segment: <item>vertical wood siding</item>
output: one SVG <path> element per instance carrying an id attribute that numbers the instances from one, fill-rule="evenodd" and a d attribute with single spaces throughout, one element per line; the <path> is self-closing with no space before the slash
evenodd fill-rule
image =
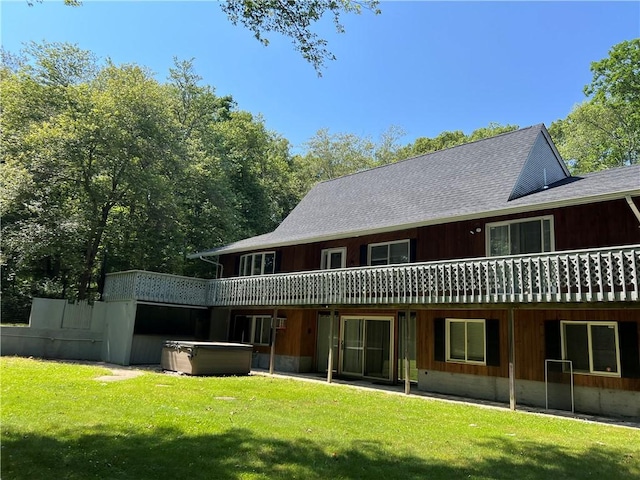
<path id="1" fill-rule="evenodd" d="M 516 378 L 525 380 L 544 381 L 545 340 L 544 335 L 544 324 L 545 320 L 584 321 L 602 321 L 637 322 L 640 332 L 640 309 L 598 310 L 548 309 L 550 310 L 515 310 L 515 330 Z M 574 385 L 606 389 L 619 389 L 640 391 L 640 379 L 622 378 L 594 375 L 574 374 Z"/>
<path id="2" fill-rule="evenodd" d="M 485 244 L 485 231 L 487 223 L 550 215 L 554 215 L 555 243 L 556 251 L 628 245 L 640 243 L 640 230 L 637 220 L 624 199 L 612 201 L 503 216 L 449 223 L 402 230 L 388 233 L 284 247 L 276 249 L 281 260 L 280 273 L 316 270 L 320 269 L 321 249 L 343 247 L 347 248 L 346 267 L 361 267 L 360 254 L 360 247 L 369 244 L 408 239 L 417 239 L 416 262 L 484 257 L 486 253 Z M 221 262 L 224 266 L 224 277 L 233 277 L 238 275 L 237 266 L 240 254 L 221 255 Z M 640 199 L 636 198 L 635 202 L 640 208 Z"/>

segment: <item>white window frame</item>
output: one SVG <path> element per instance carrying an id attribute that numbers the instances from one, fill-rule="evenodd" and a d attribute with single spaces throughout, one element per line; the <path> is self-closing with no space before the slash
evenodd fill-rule
<path id="1" fill-rule="evenodd" d="M 493 222 L 485 224 L 485 249 L 487 258 L 491 256 L 491 228 L 520 223 L 525 223 L 537 221 L 543 222 L 545 220 L 549 220 L 550 236 L 550 248 L 549 252 L 555 251 L 555 236 L 554 219 L 553 215 L 546 215 L 544 216 L 530 217 L 513 220 L 497 222 Z M 544 249 L 544 237 L 541 237 L 541 243 Z M 541 228 L 541 235 L 544 236 L 544 228 Z M 549 253 L 547 252 L 536 252 L 539 253 Z M 511 248 L 511 243 L 509 240 L 509 245 Z M 512 256 L 512 253 L 508 254 Z"/>
<path id="2" fill-rule="evenodd" d="M 272 317 L 265 315 L 256 315 L 252 317 L 252 332 L 251 337 L 253 345 L 264 345 L 268 346 L 271 335 L 271 323 Z M 265 331 L 265 327 L 268 334 L 268 338 L 266 343 L 262 341 Z M 259 327 L 260 331 L 259 342 L 256 342 L 256 334 Z"/>
<path id="3" fill-rule="evenodd" d="M 271 274 L 275 273 L 276 251 L 268 251 L 266 252 L 252 253 L 243 255 L 240 257 L 239 272 L 239 276 L 249 276 L 258 275 Z M 265 273 L 265 257 L 268 255 L 273 255 L 273 267 L 274 271 Z M 255 265 L 256 267 L 256 262 L 260 262 L 260 274 L 253 274 Z M 248 266 L 249 270 L 248 274 L 244 273 Z"/>
<path id="4" fill-rule="evenodd" d="M 587 336 L 589 360 L 589 371 L 579 370 L 573 369 L 575 374 L 594 375 L 613 377 L 621 377 L 620 350 L 618 330 L 618 322 L 614 321 L 560 321 L 562 359 L 567 360 L 566 346 L 565 325 L 569 325 L 573 326 L 580 325 L 586 325 L 587 329 Z M 591 326 L 605 326 L 614 328 L 614 332 L 616 355 L 616 372 L 597 371 L 593 369 L 593 356 Z"/>
<path id="5" fill-rule="evenodd" d="M 445 340 L 446 362 L 453 363 L 458 363 L 478 365 L 486 365 L 487 355 L 486 326 L 486 319 L 472 319 L 450 318 L 445 318 Z M 467 339 L 468 333 L 467 324 L 474 323 L 482 324 L 483 328 L 483 336 L 482 338 L 484 350 L 483 355 L 484 361 L 468 360 L 468 344 Z M 450 345 L 450 326 L 455 323 L 464 323 L 465 327 L 465 359 L 451 358 Z"/>
<path id="6" fill-rule="evenodd" d="M 382 246 L 387 246 L 387 263 L 383 265 L 393 265 L 390 263 L 390 246 L 398 244 L 407 244 L 407 263 L 411 263 L 411 243 L 409 239 L 394 241 L 368 244 L 367 258 L 367 263 L 370 267 L 372 264 L 372 248 Z M 379 266 L 384 266 L 382 265 L 376 265 Z"/>
<path id="7" fill-rule="evenodd" d="M 346 247 L 338 247 L 334 248 L 323 249 L 321 252 L 321 263 L 320 267 L 322 270 L 326 269 L 330 269 L 329 264 L 329 260 L 332 254 L 337 253 L 341 253 L 341 266 L 338 268 L 346 268 L 346 259 L 347 251 Z"/>

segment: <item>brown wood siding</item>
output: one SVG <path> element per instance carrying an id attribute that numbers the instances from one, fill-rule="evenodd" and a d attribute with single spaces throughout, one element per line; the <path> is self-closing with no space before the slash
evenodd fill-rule
<path id="1" fill-rule="evenodd" d="M 640 230 L 638 221 L 625 199 L 553 209 L 514 215 L 497 217 L 486 219 L 485 223 L 504 221 L 548 215 L 553 215 L 554 219 L 555 245 L 556 250 L 573 250 L 591 248 L 627 245 L 640 243 Z M 640 206 L 640 199 L 636 197 L 634 203 Z"/>
<path id="2" fill-rule="evenodd" d="M 427 226 L 380 234 L 285 247 L 275 249 L 280 269 L 283 273 L 320 269 L 321 251 L 327 248 L 347 247 L 346 266 L 351 267 L 361 266 L 360 257 L 360 248 L 369 244 L 416 238 L 416 250 L 415 259 L 419 262 L 484 257 L 486 253 L 485 242 L 486 224 L 489 223 L 550 215 L 554 216 L 555 247 L 556 251 L 627 245 L 640 243 L 640 230 L 638 221 L 624 199 L 586 205 L 558 208 L 525 213 Z M 224 266 L 224 277 L 238 276 L 238 259 L 241 254 L 221 255 L 221 262 Z M 254 252 L 275 250 L 273 249 L 260 249 Z M 640 206 L 640 199 L 636 198 L 635 203 Z"/>
<path id="3" fill-rule="evenodd" d="M 411 309 L 417 312 L 417 369 L 486 376 L 508 377 L 508 313 L 506 309 L 479 309 L 467 310 L 445 309 Z M 544 381 L 545 339 L 544 327 L 547 320 L 636 322 L 640 338 L 640 308 L 627 309 L 578 310 L 570 309 L 516 309 L 514 313 L 515 333 L 515 375 L 517 380 Z M 499 319 L 500 366 L 494 367 L 434 360 L 434 321 L 438 318 Z M 286 329 L 277 331 L 276 354 L 316 358 L 317 318 L 320 311 L 313 309 L 278 309 L 278 317 L 286 317 Z M 640 379 L 620 378 L 595 375 L 575 374 L 574 385 L 605 389 L 617 389 L 640 391 Z M 344 308 L 335 312 L 337 316 L 389 316 L 394 318 L 394 352 L 398 350 L 398 314 L 403 309 L 388 309 Z M 273 315 L 273 310 L 234 310 L 231 315 Z M 269 346 L 255 346 L 254 351 L 268 354 Z M 396 354 L 394 358 L 394 381 L 397 371 Z"/>
<path id="4" fill-rule="evenodd" d="M 458 373 L 487 376 L 495 376 L 508 377 L 508 332 L 507 313 L 505 309 L 485 310 L 435 310 L 418 310 L 417 319 L 417 368 L 423 370 L 434 370 L 452 373 Z M 500 347 L 500 366 L 495 367 L 449 362 L 435 361 L 434 356 L 434 320 L 437 318 L 476 319 L 498 319 L 500 331 L 499 339 Z"/>
<path id="5" fill-rule="evenodd" d="M 481 257 L 485 257 L 485 245 L 484 222 L 477 220 L 456 222 L 419 228 L 417 255 L 417 261 L 432 261 Z M 480 232 L 475 231 L 480 228 Z"/>
<path id="6" fill-rule="evenodd" d="M 286 318 L 286 328 L 276 330 L 276 348 L 275 352 L 277 355 L 298 356 L 313 356 L 315 351 L 315 334 L 317 313 L 313 310 L 291 309 L 278 309 L 278 318 Z M 233 316 L 241 315 L 252 316 L 273 316 L 273 310 L 265 309 L 259 310 L 235 310 L 230 314 Z M 270 353 L 270 347 L 263 345 L 254 345 L 254 352 L 266 353 Z"/>
<path id="7" fill-rule="evenodd" d="M 544 381 L 545 340 L 544 335 L 544 320 L 577 321 L 603 321 L 634 322 L 638 323 L 638 329 L 640 333 L 640 309 L 608 310 L 575 310 L 571 309 L 553 310 L 515 310 L 515 365 L 516 379 L 522 379 L 538 381 Z M 619 389 L 640 391 L 640 379 L 620 378 L 597 375 L 574 374 L 574 385 L 581 386 L 608 389 Z"/>

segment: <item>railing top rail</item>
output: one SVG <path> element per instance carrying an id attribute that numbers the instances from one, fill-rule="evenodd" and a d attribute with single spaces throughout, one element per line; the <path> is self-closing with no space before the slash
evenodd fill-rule
<path id="1" fill-rule="evenodd" d="M 217 281 L 246 280 L 250 278 L 281 277 L 299 276 L 304 276 L 322 273 L 323 274 L 358 271 L 365 270 L 387 270 L 396 268 L 400 268 L 441 265 L 446 264 L 472 263 L 492 261 L 513 261 L 531 258 L 541 258 L 562 256 L 566 255 L 587 254 L 628 251 L 640 249 L 640 244 L 613 247 L 593 248 L 573 250 L 567 250 L 526 254 L 498 256 L 484 257 L 471 257 L 459 259 L 454 259 L 386 265 L 374 266 L 368 266 L 346 267 L 337 269 L 325 270 L 311 270 L 270 274 L 255 276 L 228 277 L 219 279 L 211 279 Z"/>
<path id="2" fill-rule="evenodd" d="M 142 270 L 128 270 L 126 271 L 114 272 L 105 274 L 108 277 L 113 277 L 129 275 L 133 274 L 137 274 L 150 275 L 162 277 L 167 277 L 175 279 L 182 279 L 192 281 L 196 281 L 207 282 L 211 280 L 206 278 L 186 276 L 177 275 L 168 273 L 164 273 Z"/>

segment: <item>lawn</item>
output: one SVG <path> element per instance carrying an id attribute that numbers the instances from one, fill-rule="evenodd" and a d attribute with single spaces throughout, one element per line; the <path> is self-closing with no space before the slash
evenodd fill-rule
<path id="1" fill-rule="evenodd" d="M 110 372 L 102 367 L 7 357 L 0 358 L 2 393 L 1 432 L 1 471 L 3 479 L 257 479 L 261 478 L 312 479 L 558 479 L 577 478 L 614 479 L 640 478 L 640 430 L 556 418 L 354 389 L 348 387 L 261 376 L 237 377 L 188 377 L 149 372 L 119 382 L 95 379 Z"/>

